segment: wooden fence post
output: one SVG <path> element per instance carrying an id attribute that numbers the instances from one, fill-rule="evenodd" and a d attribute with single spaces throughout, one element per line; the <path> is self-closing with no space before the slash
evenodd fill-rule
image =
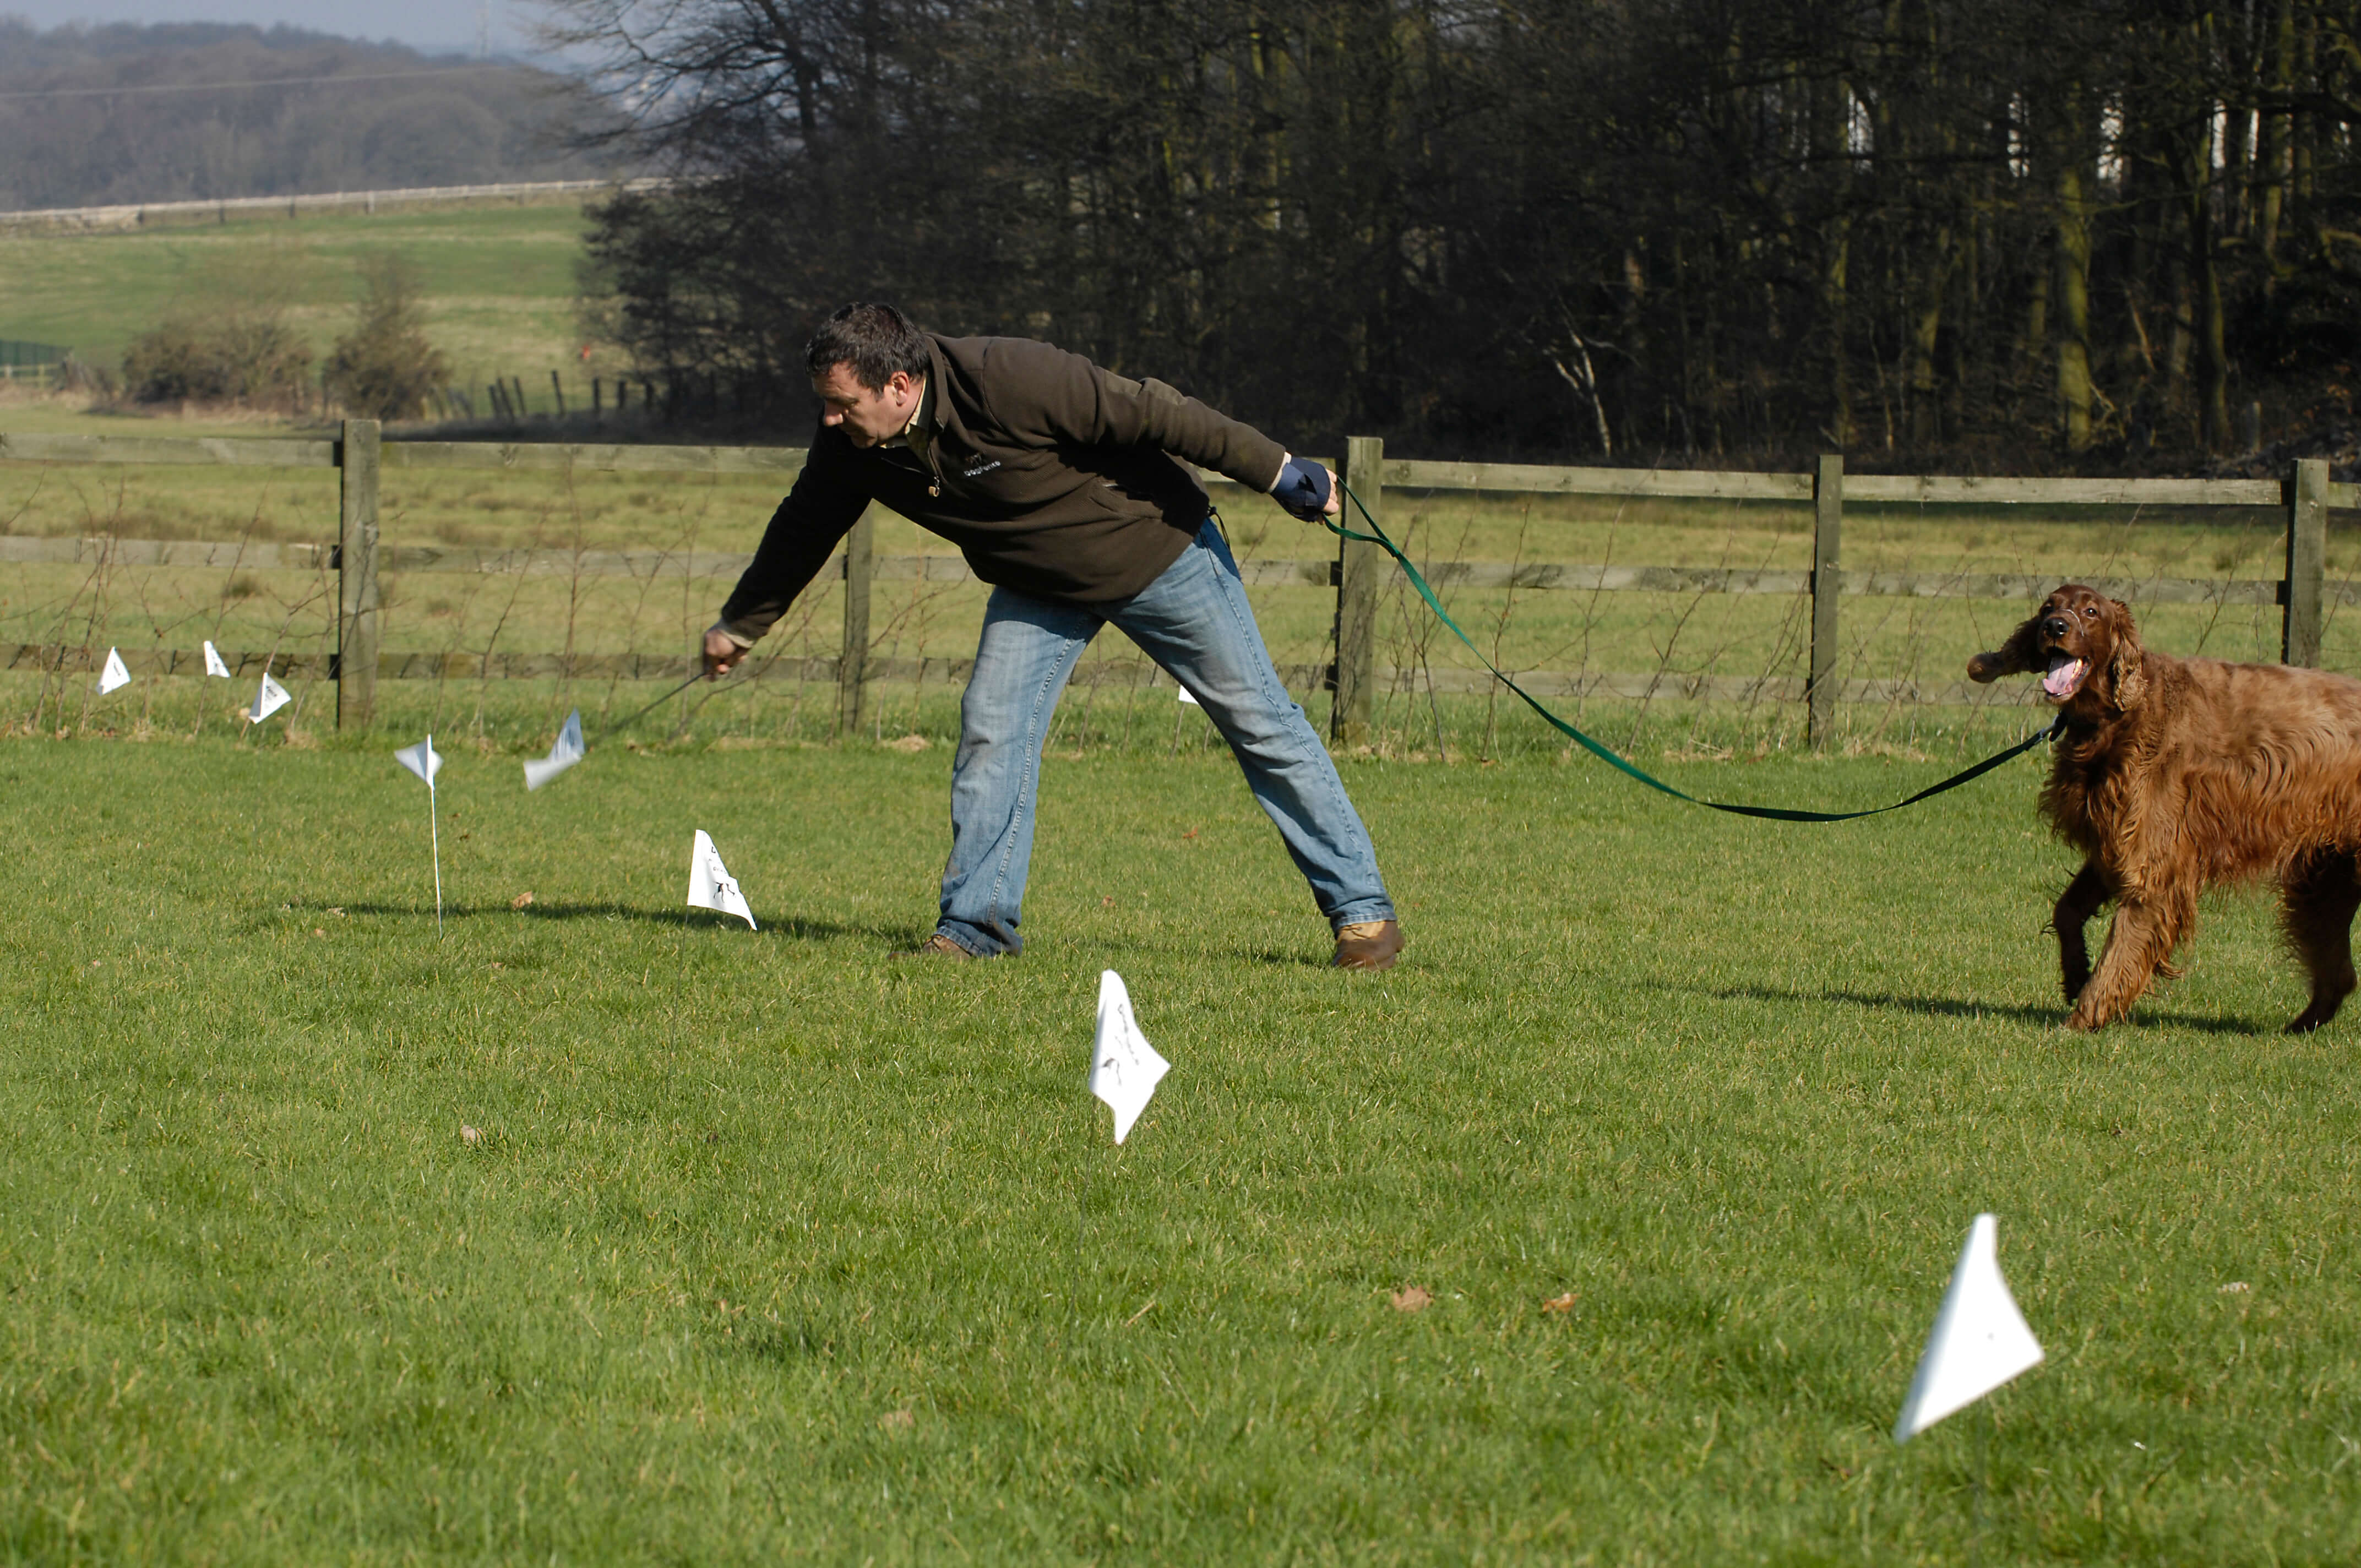
<path id="1" fill-rule="evenodd" d="M 1341 745 L 1361 745 L 1367 741 L 1375 679 L 1375 639 L 1378 585 L 1387 559 L 1378 545 L 1340 539 L 1335 628 L 1335 662 L 1331 729 L 1332 740 Z M 1371 516 L 1381 522 L 1383 443 L 1380 437 L 1348 436 L 1340 477 Z M 1355 526 L 1359 517 L 1349 500 L 1338 521 Z"/>
<path id="2" fill-rule="evenodd" d="M 1812 750 L 1824 750 L 1832 732 L 1838 682 L 1839 604 L 1841 593 L 1840 543 L 1844 462 L 1841 455 L 1821 455 L 1815 481 L 1815 516 L 1810 663 L 1807 689 L 1807 743 Z"/>
<path id="3" fill-rule="evenodd" d="M 2296 463 L 2290 485 L 2284 590 L 2283 663 L 2315 668 L 2320 661 L 2329 465 L 2326 459 L 2301 459 Z"/>
<path id="4" fill-rule="evenodd" d="M 844 601 L 842 643 L 839 665 L 839 734 L 857 737 L 863 725 L 870 617 L 874 555 L 874 521 L 866 511 L 846 536 L 844 562 Z"/>
<path id="5" fill-rule="evenodd" d="M 336 728 L 364 729 L 372 723 L 379 640 L 379 595 L 378 573 L 380 423 L 374 420 L 344 420 L 338 455 L 340 472 L 340 528 L 337 555 L 339 604 L 336 673 Z"/>

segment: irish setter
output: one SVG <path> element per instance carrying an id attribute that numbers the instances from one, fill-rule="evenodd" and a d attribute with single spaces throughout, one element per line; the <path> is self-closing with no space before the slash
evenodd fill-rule
<path id="1" fill-rule="evenodd" d="M 2361 896 L 2361 681 L 2307 668 L 2175 658 L 2143 648 L 2126 606 L 2081 585 L 2059 587 L 1998 651 L 1975 655 L 1967 671 L 1978 683 L 2035 671 L 2064 722 L 2040 805 L 2057 832 L 2087 857 L 2053 910 L 2070 1028 L 2094 1030 L 2125 1014 L 2158 973 L 2178 976 L 2169 959 L 2194 930 L 2198 894 L 2211 885 L 2271 877 L 2281 885 L 2285 930 L 2312 982 L 2309 1003 L 2287 1028 L 2303 1033 L 2326 1024 L 2356 984 L 2349 936 Z M 2118 905 L 2094 973 L 2085 946 L 2084 925 L 2110 899 Z"/>

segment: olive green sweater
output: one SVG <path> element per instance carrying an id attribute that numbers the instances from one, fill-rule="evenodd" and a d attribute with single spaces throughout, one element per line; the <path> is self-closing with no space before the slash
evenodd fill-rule
<path id="1" fill-rule="evenodd" d="M 1118 601 L 1140 591 L 1179 558 L 1209 514 L 1207 495 L 1176 456 L 1264 492 L 1275 483 L 1286 455 L 1276 442 L 1158 381 L 1132 381 L 1048 344 L 1015 338 L 930 336 L 931 433 L 923 454 L 898 443 L 861 449 L 840 428 L 820 427 L 800 475 L 773 517 L 754 559 L 722 608 L 720 625 L 741 638 L 758 638 L 781 617 L 873 499 L 956 544 L 980 579 L 1034 596 L 1089 605 Z"/>

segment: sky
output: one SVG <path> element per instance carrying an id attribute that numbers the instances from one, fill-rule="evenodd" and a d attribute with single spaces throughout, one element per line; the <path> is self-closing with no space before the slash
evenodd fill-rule
<path id="1" fill-rule="evenodd" d="M 0 0 L 0 14 L 19 16 L 44 29 L 77 21 L 96 25 L 119 22 L 192 22 L 248 23 L 267 27 L 280 23 L 375 42 L 389 39 L 427 51 L 475 52 L 480 11 L 489 10 L 490 46 L 494 53 L 531 53 L 528 27 L 539 14 L 536 6 L 510 0 L 406 0 L 395 6 L 379 0 Z"/>

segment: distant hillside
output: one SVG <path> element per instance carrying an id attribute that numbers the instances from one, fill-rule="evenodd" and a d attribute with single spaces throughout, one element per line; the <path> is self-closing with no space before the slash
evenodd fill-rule
<path id="1" fill-rule="evenodd" d="M 611 170 L 565 148 L 566 136 L 598 113 L 566 79 L 525 66 L 428 57 L 398 45 L 359 42 L 302 30 L 202 24 L 60 27 L 43 33 L 15 18 L 0 17 L 0 210 L 594 176 Z"/>

